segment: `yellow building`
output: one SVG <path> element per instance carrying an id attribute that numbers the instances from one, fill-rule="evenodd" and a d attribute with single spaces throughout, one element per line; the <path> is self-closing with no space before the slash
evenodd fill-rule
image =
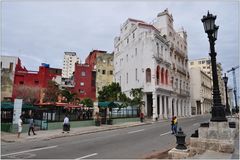
<path id="1" fill-rule="evenodd" d="M 113 54 L 104 53 L 102 54 L 97 55 L 96 62 L 96 97 L 98 97 L 98 91 L 102 90 L 102 87 L 111 84 L 113 81 Z"/>

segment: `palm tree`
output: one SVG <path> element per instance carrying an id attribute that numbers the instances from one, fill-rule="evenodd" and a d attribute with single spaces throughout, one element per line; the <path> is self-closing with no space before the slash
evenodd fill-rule
<path id="1" fill-rule="evenodd" d="M 141 106 L 142 106 L 144 102 L 142 101 L 143 97 L 144 94 L 142 90 L 144 89 L 142 88 L 137 88 L 133 89 L 133 87 L 130 92 L 130 95 L 133 96 L 133 100 L 132 98 L 131 103 L 133 105 L 138 105 L 140 112 L 141 110 Z"/>
<path id="2" fill-rule="evenodd" d="M 62 95 L 67 99 L 67 103 L 73 102 L 74 101 L 76 97 L 76 93 L 72 93 L 69 91 L 65 89 L 65 90 L 62 91 Z"/>

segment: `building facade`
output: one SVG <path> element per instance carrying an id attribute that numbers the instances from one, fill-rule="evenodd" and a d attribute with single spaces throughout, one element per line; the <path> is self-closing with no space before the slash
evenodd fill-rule
<path id="1" fill-rule="evenodd" d="M 42 101 L 43 97 L 42 98 L 44 90 L 46 88 L 47 88 L 49 80 L 50 81 L 54 81 L 57 76 L 61 76 L 62 72 L 62 70 L 57 68 L 50 68 L 49 64 L 42 63 L 41 67 L 40 65 L 39 67 L 39 71 L 30 71 L 26 69 L 27 68 L 21 66 L 21 61 L 18 61 L 20 62 L 16 64 L 16 68 L 14 77 L 14 81 L 13 90 L 12 99 L 18 98 L 18 96 L 24 96 L 19 94 L 24 94 L 24 90 L 31 88 L 30 90 L 34 92 L 38 98 L 39 101 Z"/>
<path id="2" fill-rule="evenodd" d="M 210 113 L 212 105 L 213 100 L 212 95 L 212 80 L 209 75 L 202 71 L 200 67 L 193 67 L 191 68 L 190 69 L 190 75 L 191 81 L 190 85 L 191 101 L 191 105 L 192 115 L 203 114 Z"/>
<path id="3" fill-rule="evenodd" d="M 96 61 L 96 93 L 96 97 L 98 97 L 98 91 L 102 90 L 103 86 L 105 86 L 110 85 L 113 81 L 113 54 L 104 53 L 99 55 L 98 54 Z"/>
<path id="4" fill-rule="evenodd" d="M 19 58 L 18 57 L 10 56 L 2 56 L 1 54 L 1 60 L 0 58 L 1 66 L 0 65 L 1 73 L 1 101 L 6 101 L 11 100 L 12 95 L 13 91 L 14 76 L 15 72 L 16 64 L 21 63 Z"/>
<path id="5" fill-rule="evenodd" d="M 129 96 L 132 88 L 143 88 L 145 105 L 144 109 L 145 115 L 152 118 L 153 120 L 172 117 L 173 115 L 178 116 L 185 116 L 190 115 L 190 88 L 189 86 L 190 82 L 188 69 L 187 42 L 187 37 L 186 32 L 182 30 L 177 33 L 173 28 L 173 17 L 169 14 L 167 8 L 165 11 L 158 14 L 153 24 L 148 24 L 141 20 L 129 19 L 122 25 L 121 29 L 120 36 L 115 38 L 114 45 L 114 80 L 119 83 L 123 91 Z"/>
<path id="6" fill-rule="evenodd" d="M 65 78 L 71 78 L 73 75 L 74 70 L 75 72 L 75 63 L 79 63 L 79 56 L 78 58 L 75 52 L 65 52 L 64 55 L 63 67 L 62 72 L 62 77 Z"/>
<path id="7" fill-rule="evenodd" d="M 198 59 L 189 61 L 189 64 L 190 68 L 194 68 L 198 67 L 212 79 L 212 74 L 211 59 L 209 58 L 200 58 L 202 59 Z M 217 63 L 217 71 L 218 77 L 219 89 L 221 96 L 222 104 L 226 105 L 225 87 L 224 82 L 222 78 L 223 76 L 221 63 Z"/>

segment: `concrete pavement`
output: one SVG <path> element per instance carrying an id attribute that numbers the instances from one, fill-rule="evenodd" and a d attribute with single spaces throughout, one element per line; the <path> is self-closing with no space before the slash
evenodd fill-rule
<path id="1" fill-rule="evenodd" d="M 27 136 L 29 135 L 26 133 L 21 133 L 20 138 L 17 138 L 17 134 L 9 133 L 5 132 L 1 132 L 1 141 L 4 142 L 15 142 L 34 141 L 50 139 L 65 137 L 77 135 L 87 134 L 92 133 L 104 131 L 111 130 L 119 129 L 129 127 L 139 126 L 143 125 L 152 124 L 152 122 L 148 121 L 143 122 L 145 123 L 137 122 L 128 122 L 119 124 L 111 125 L 92 126 L 86 127 L 75 128 L 71 128 L 70 132 L 68 133 L 62 133 L 62 131 L 61 129 L 40 131 L 36 131 L 36 134 L 38 135 L 33 135 L 31 132 L 31 136 Z"/>

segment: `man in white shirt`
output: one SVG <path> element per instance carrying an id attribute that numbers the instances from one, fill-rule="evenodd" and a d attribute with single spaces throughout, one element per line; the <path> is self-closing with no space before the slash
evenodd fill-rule
<path id="1" fill-rule="evenodd" d="M 66 132 L 69 133 L 70 127 L 69 119 L 66 114 L 64 119 L 63 126 L 63 132 L 61 133 L 64 133 L 64 131 L 68 131 Z"/>
<path id="2" fill-rule="evenodd" d="M 22 119 L 23 116 L 21 115 L 18 121 L 18 138 L 20 138 L 20 135 L 22 131 L 23 122 Z"/>

